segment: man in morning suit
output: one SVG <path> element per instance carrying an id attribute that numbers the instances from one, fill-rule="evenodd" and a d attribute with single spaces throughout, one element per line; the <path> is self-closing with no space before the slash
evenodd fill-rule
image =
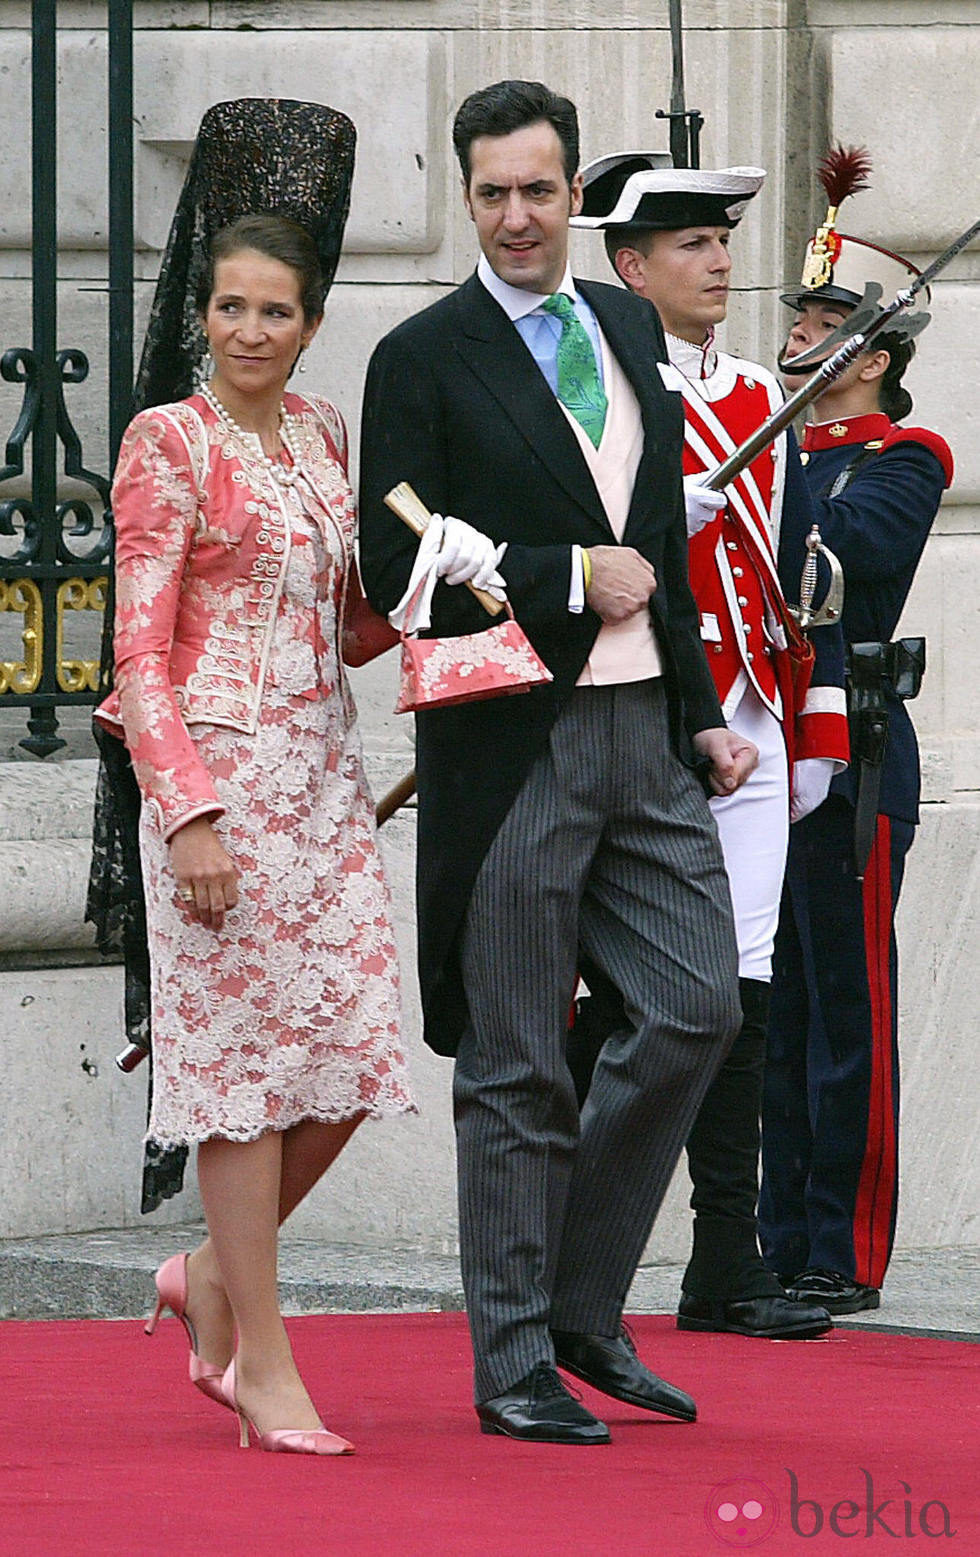
<path id="1" fill-rule="evenodd" d="M 476 1407 L 482 1430 L 533 1441 L 607 1443 L 609 1430 L 571 1396 L 556 1365 L 628 1404 L 693 1421 L 694 1401 L 644 1368 L 622 1328 L 622 1306 L 670 1176 L 701 1099 L 740 1022 L 735 945 L 723 860 L 695 763 L 717 793 L 732 793 L 754 765 L 755 747 L 726 729 L 705 658 L 687 578 L 680 403 L 662 388 L 655 364 L 667 358 L 656 311 L 615 288 L 572 281 L 567 259 L 569 219 L 582 203 L 575 106 L 538 83 L 509 81 L 472 94 L 453 125 L 466 205 L 483 251 L 477 271 L 452 294 L 396 328 L 378 345 L 368 369 L 362 433 L 361 564 L 368 597 L 387 613 L 405 593 L 417 546 L 383 504 L 384 493 L 404 479 L 446 520 L 455 560 L 432 597 L 433 630 L 441 636 L 477 631 L 489 621 L 470 593 L 452 585 L 496 563 L 517 618 L 555 678 L 524 695 L 431 710 L 417 715 L 419 955 L 426 1042 L 456 1057 L 454 1085 L 462 1269 L 474 1351 Z M 604 1046 L 581 1120 L 563 1049 L 580 948 L 625 994 L 625 1020 Z"/>

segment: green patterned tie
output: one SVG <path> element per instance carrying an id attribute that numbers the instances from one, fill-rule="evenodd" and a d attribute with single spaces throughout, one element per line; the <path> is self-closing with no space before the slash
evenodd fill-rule
<path id="1" fill-rule="evenodd" d="M 557 353 L 557 394 L 561 402 L 580 424 L 597 449 L 601 440 L 608 403 L 600 378 L 593 345 L 586 330 L 576 315 L 572 300 L 567 294 L 554 294 L 540 306 L 560 320 L 562 327 Z"/>

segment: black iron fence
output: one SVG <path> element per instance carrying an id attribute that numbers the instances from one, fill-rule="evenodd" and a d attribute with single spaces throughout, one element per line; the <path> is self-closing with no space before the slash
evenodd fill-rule
<path id="1" fill-rule="evenodd" d="M 38 757 L 49 756 L 66 744 L 58 734 L 58 707 L 98 702 L 102 695 L 98 658 L 71 657 L 71 612 L 105 612 L 112 544 L 108 478 L 87 469 L 69 411 L 65 388 L 85 383 L 90 365 L 82 349 L 58 346 L 57 101 L 57 0 L 34 0 L 32 11 L 32 345 L 7 348 L 0 357 L 0 374 L 6 382 L 23 385 L 23 401 L 0 468 L 0 577 L 0 612 L 21 615 L 20 652 L 0 661 L 0 709 L 24 709 L 28 733 L 19 744 Z M 109 262 L 108 414 L 110 461 L 114 460 L 129 413 L 133 372 L 133 83 L 132 0 L 108 0 Z M 26 494 L 29 453 L 30 493 Z"/>

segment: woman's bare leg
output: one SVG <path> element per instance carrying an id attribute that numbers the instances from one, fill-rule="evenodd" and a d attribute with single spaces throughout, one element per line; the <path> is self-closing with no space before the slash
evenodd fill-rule
<path id="1" fill-rule="evenodd" d="M 362 1113 L 335 1123 L 325 1123 L 313 1120 L 302 1121 L 284 1133 L 279 1206 L 279 1222 L 280 1226 L 312 1189 L 342 1150 L 366 1115 Z"/>
<path id="2" fill-rule="evenodd" d="M 277 1224 L 282 1224 L 307 1195 L 338 1155 L 364 1117 L 360 1114 L 333 1124 L 306 1119 L 282 1133 Z M 190 1255 L 188 1260 L 189 1314 L 195 1324 L 201 1357 L 217 1365 L 226 1366 L 234 1351 L 234 1319 L 210 1235 Z"/>
<path id="3" fill-rule="evenodd" d="M 237 1326 L 236 1377 L 239 1402 L 260 1432 L 276 1429 L 315 1429 L 321 1423 L 297 1371 L 279 1307 L 277 1280 L 277 1232 L 284 1135 L 272 1131 L 251 1142 L 239 1143 L 217 1138 L 201 1143 L 198 1152 L 198 1178 L 213 1251 Z"/>

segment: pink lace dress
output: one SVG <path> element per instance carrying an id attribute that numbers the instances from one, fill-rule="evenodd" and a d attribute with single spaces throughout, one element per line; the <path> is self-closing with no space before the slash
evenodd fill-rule
<path id="1" fill-rule="evenodd" d="M 154 1088 L 147 1138 L 169 1147 L 218 1136 L 241 1141 L 309 1119 L 337 1121 L 360 1112 L 379 1117 L 415 1110 L 400 1041 L 398 973 L 387 886 L 374 835 L 373 806 L 365 778 L 353 706 L 336 659 L 336 626 L 331 576 L 342 563 L 338 527 L 316 523 L 319 500 L 302 479 L 287 491 L 291 545 L 255 736 L 208 724 L 192 724 L 189 732 L 227 810 L 214 825 L 240 872 L 240 900 L 219 934 L 201 927 L 177 899 L 167 846 L 149 807 L 142 808 L 141 844 L 152 973 Z"/>

